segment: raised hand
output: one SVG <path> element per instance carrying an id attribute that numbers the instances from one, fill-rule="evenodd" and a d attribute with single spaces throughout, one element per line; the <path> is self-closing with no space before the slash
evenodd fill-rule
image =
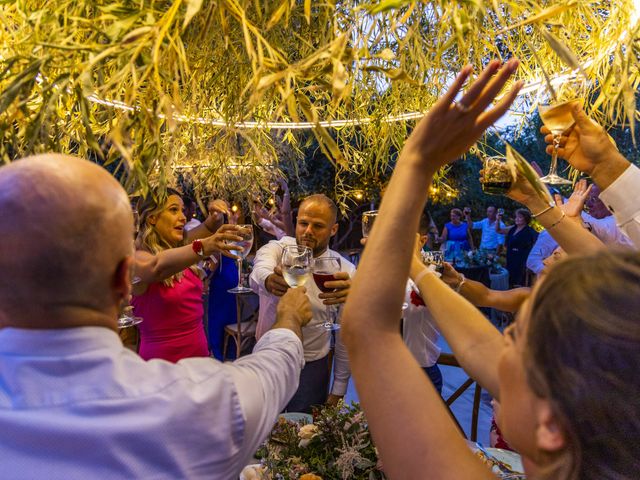
<path id="1" fill-rule="evenodd" d="M 241 258 L 231 253 L 232 250 L 237 250 L 238 247 L 230 243 L 233 242 L 242 241 L 243 237 L 239 234 L 242 233 L 242 228 L 236 225 L 224 224 L 216 232 L 208 237 L 202 239 L 205 256 L 209 256 L 219 252 L 228 257 L 235 259 Z"/>
<path id="2" fill-rule="evenodd" d="M 588 186 L 586 179 L 582 179 L 576 183 L 572 194 L 564 204 L 561 195 L 554 195 L 556 205 L 560 207 L 568 217 L 580 217 L 590 193 L 593 186 L 593 184 Z"/>
<path id="3" fill-rule="evenodd" d="M 288 289 L 282 296 L 277 306 L 277 319 L 280 320 L 284 317 L 292 319 L 298 323 L 300 327 L 305 326 L 312 319 L 312 310 L 310 301 L 306 294 L 306 289 L 302 287 Z"/>
<path id="4" fill-rule="evenodd" d="M 426 166 L 436 169 L 458 158 L 470 148 L 488 127 L 504 114 L 516 97 L 522 85 L 520 81 L 492 108 L 487 109 L 496 96 L 520 64 L 517 59 L 512 59 L 502 66 L 498 60 L 492 61 L 472 84 L 459 102 L 453 101 L 472 71 L 472 67 L 468 66 L 462 69 L 445 95 L 439 99 L 429 112 L 418 124 L 403 147 L 403 156 L 417 157 L 423 160 Z"/>
<path id="5" fill-rule="evenodd" d="M 613 143 L 608 136 L 604 128 L 591 120 L 586 114 L 580 105 L 576 105 L 572 111 L 575 122 L 574 126 L 566 132 L 560 139 L 559 156 L 565 159 L 575 168 L 592 176 L 597 175 L 597 169 L 605 167 L 607 163 L 621 156 Z M 553 136 L 548 128 L 544 126 L 540 130 L 545 136 L 545 142 L 549 145 L 545 148 L 548 154 L 553 151 Z"/>

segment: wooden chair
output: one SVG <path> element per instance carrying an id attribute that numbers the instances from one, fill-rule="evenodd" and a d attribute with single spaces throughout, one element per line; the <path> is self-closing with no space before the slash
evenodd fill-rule
<path id="1" fill-rule="evenodd" d="M 227 357 L 228 344 L 230 337 L 234 339 L 236 346 L 236 358 L 239 358 L 243 349 L 255 336 L 258 317 L 257 295 L 252 292 L 245 293 L 235 293 L 236 305 L 236 323 L 224 326 L 223 353 L 223 362 Z"/>
<path id="2" fill-rule="evenodd" d="M 480 404 L 482 389 L 472 378 L 468 378 L 448 399 L 444 399 L 446 405 L 452 418 L 460 430 L 463 436 L 467 438 L 463 429 L 451 410 L 451 405 L 470 387 L 475 383 L 474 390 L 474 395 L 471 425 L 471 434 L 469 439 L 472 441 L 477 441 Z M 453 354 L 441 353 L 437 363 L 441 365 L 450 366 L 461 368 L 457 360 Z"/>

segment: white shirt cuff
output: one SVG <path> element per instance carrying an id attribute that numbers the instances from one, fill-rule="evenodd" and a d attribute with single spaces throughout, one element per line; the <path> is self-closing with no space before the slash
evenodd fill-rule
<path id="1" fill-rule="evenodd" d="M 331 394 L 340 396 L 344 396 L 346 393 L 349 379 L 344 380 L 337 380 L 335 378 L 331 389 Z"/>
<path id="2" fill-rule="evenodd" d="M 601 192 L 599 198 L 604 202 L 607 207 L 615 216 L 619 226 L 623 226 L 627 223 L 640 215 L 640 204 L 637 200 L 636 194 L 640 185 L 640 169 L 631 163 L 629 166 L 608 188 Z"/>

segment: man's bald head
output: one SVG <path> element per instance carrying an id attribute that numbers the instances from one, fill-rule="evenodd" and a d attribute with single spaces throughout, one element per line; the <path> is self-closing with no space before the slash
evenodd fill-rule
<path id="1" fill-rule="evenodd" d="M 48 314 L 54 317 L 74 316 L 74 312 L 85 312 L 84 319 L 106 314 L 115 316 L 122 286 L 116 275 L 126 257 L 132 255 L 133 222 L 131 210 L 126 193 L 114 178 L 102 168 L 88 161 L 73 157 L 55 154 L 47 154 L 22 159 L 0 168 L 0 231 L 2 235 L 0 243 L 0 327 L 9 325 L 28 328 L 53 328 L 71 325 L 65 324 L 49 324 Z M 70 321 L 73 326 L 84 324 L 78 319 Z"/>

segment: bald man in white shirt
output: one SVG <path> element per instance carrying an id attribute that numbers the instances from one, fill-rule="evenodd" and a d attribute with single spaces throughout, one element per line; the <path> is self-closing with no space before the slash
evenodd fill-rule
<path id="1" fill-rule="evenodd" d="M 126 193 L 107 171 L 86 160 L 53 154 L 22 159 L 0 168 L 0 319 L 0 451 L 2 477 L 14 479 L 85 479 L 176 478 L 229 480 L 236 477 L 270 431 L 279 414 L 297 388 L 300 371 L 304 363 L 300 329 L 311 319 L 310 305 L 303 289 L 290 290 L 278 303 L 276 324 L 257 344 L 253 354 L 226 365 L 210 358 L 188 358 L 174 364 L 158 359 L 146 361 L 123 346 L 117 334 L 117 314 L 131 292 L 130 276 L 133 263 L 133 217 Z M 200 259 L 191 244 L 171 250 L 171 256 L 185 263 L 195 263 Z"/>

